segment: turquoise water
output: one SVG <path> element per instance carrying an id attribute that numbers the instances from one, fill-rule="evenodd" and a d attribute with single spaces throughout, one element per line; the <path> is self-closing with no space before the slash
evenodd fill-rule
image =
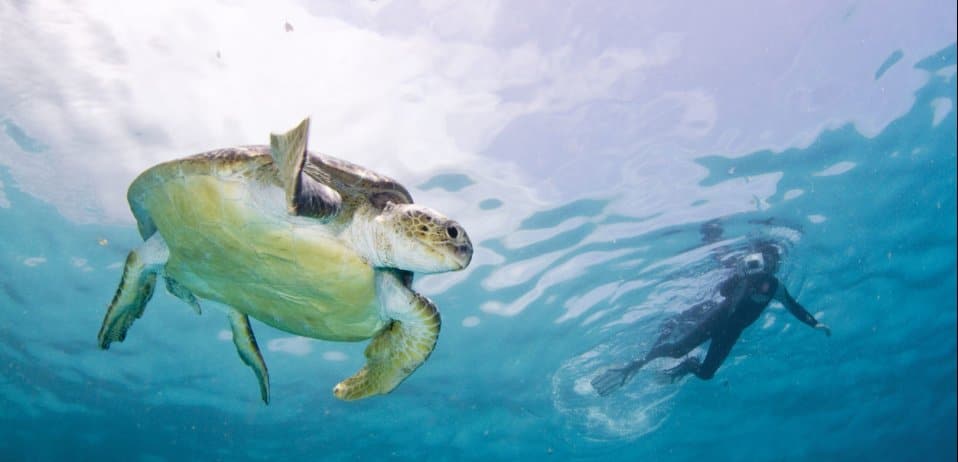
<path id="1" fill-rule="evenodd" d="M 589 156 L 618 147 L 630 122 L 629 101 L 603 100 L 547 116 L 517 118 L 483 149 L 483 159 L 514 160 L 535 180 L 509 185 L 510 173 L 450 166 L 412 176 L 412 194 L 460 220 L 478 249 L 468 272 L 420 277 L 414 287 L 431 296 L 443 314 L 439 344 L 428 362 L 388 396 L 346 403 L 332 397 L 331 386 L 361 367 L 364 345 L 298 339 L 253 321 L 271 375 L 272 403 L 263 406 L 253 375 L 240 361 L 227 335 L 226 316 L 212 308 L 197 317 L 186 305 L 160 289 L 125 341 L 104 352 L 96 348 L 96 333 L 120 276 L 122 260 L 141 241 L 130 219 L 112 220 L 91 205 L 92 219 L 83 219 L 62 200 L 43 196 L 19 167 L 39 158 L 55 161 L 56 146 L 0 107 L 6 153 L 0 179 L 0 460 L 683 460 L 954 460 L 956 456 L 956 47 L 952 41 L 925 58 L 891 48 L 865 76 L 879 83 L 907 65 L 922 78 L 905 110 L 868 135 L 850 121 L 827 124 L 805 143 L 741 152 L 728 140 L 685 149 L 682 159 L 673 156 L 676 144 L 630 145 L 635 158 Z M 773 238 L 787 249 L 780 277 L 808 310 L 833 328 L 829 338 L 799 323 L 775 304 L 746 332 L 714 379 L 662 383 L 654 365 L 612 396 L 600 398 L 583 385 L 604 367 L 640 355 L 654 339 L 659 322 L 708 296 L 727 271 L 722 263 L 742 253 L 748 239 Z M 718 228 L 723 234 L 708 238 L 704 230 Z M 534 153 L 561 152 L 561 160 Z"/>

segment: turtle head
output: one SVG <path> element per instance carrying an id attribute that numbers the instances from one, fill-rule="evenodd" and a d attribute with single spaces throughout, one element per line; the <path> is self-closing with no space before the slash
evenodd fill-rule
<path id="1" fill-rule="evenodd" d="M 396 204 L 389 202 L 375 219 L 376 250 L 379 262 L 384 266 L 415 272 L 433 273 L 464 269 L 471 261 L 473 249 L 470 239 L 463 228 L 455 221 L 432 209 L 414 204 Z"/>

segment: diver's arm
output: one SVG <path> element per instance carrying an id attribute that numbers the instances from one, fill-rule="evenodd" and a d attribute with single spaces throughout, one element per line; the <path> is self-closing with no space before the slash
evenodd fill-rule
<path id="1" fill-rule="evenodd" d="M 779 282 L 774 297 L 778 301 L 782 303 L 789 311 L 794 316 L 802 322 L 814 328 L 824 331 L 829 337 L 831 332 L 828 326 L 819 322 L 789 294 L 783 283 Z"/>

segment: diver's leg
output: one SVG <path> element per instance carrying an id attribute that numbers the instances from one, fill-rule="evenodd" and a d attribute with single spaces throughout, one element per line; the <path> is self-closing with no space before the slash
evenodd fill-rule
<path id="1" fill-rule="evenodd" d="M 660 334 L 653 347 L 644 357 L 637 359 L 622 367 L 614 367 L 606 370 L 591 380 L 591 384 L 594 390 L 601 396 L 607 395 L 627 382 L 645 365 L 652 360 L 663 357 L 680 357 L 687 354 L 708 339 L 711 328 L 711 317 L 708 316 L 714 306 L 714 302 L 709 301 L 694 306 L 663 323 Z M 692 331 L 675 341 L 669 341 L 675 329 L 680 328 L 682 323 L 697 323 Z"/>
<path id="2" fill-rule="evenodd" d="M 675 380 L 691 372 L 702 380 L 708 380 L 712 378 L 717 370 L 728 356 L 732 348 L 739 338 L 741 331 L 737 331 L 731 332 L 725 331 L 717 333 L 713 337 L 704 361 L 700 363 L 698 359 L 693 357 L 688 358 L 678 365 L 666 372 Z"/>
<path id="3" fill-rule="evenodd" d="M 701 364 L 697 371 L 692 372 L 701 379 L 708 380 L 712 378 L 717 370 L 728 356 L 732 348 L 739 338 L 741 331 L 723 333 L 723 335 L 714 337 L 705 359 Z"/>
<path id="4" fill-rule="evenodd" d="M 713 326 L 714 317 L 712 313 L 716 303 L 709 301 L 694 306 L 682 313 L 676 318 L 667 322 L 675 323 L 662 330 L 662 334 L 652 348 L 642 360 L 646 363 L 654 359 L 665 357 L 678 358 L 684 356 L 709 339 Z M 681 337 L 669 342 L 672 331 L 681 323 L 695 323 L 693 329 Z"/>

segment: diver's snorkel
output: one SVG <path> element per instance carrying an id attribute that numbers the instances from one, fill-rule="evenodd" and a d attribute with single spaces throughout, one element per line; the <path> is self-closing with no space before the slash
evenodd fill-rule
<path id="1" fill-rule="evenodd" d="M 757 252 L 749 254 L 744 257 L 741 266 L 742 271 L 747 277 L 764 273 L 766 268 L 763 254 Z"/>

